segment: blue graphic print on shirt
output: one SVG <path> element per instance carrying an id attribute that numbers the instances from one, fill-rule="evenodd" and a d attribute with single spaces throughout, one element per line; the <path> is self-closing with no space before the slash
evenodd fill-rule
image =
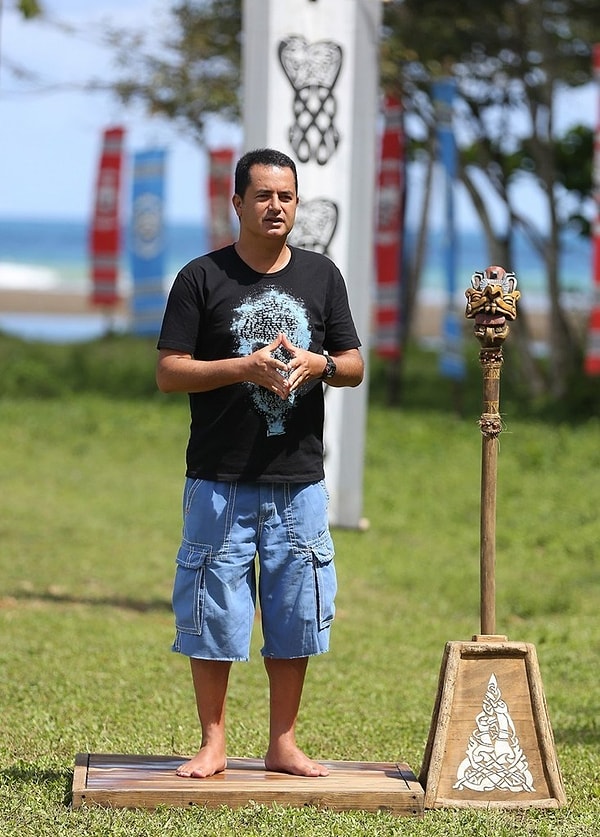
<path id="1" fill-rule="evenodd" d="M 306 308 L 303 302 L 275 287 L 264 288 L 258 295 L 249 295 L 236 310 L 232 325 L 232 331 L 237 341 L 237 351 L 240 356 L 246 356 L 271 343 L 282 331 L 293 345 L 308 350 L 311 342 L 311 330 Z M 285 400 L 254 383 L 248 383 L 253 405 L 257 412 L 265 418 L 267 425 L 267 436 L 285 434 L 286 417 L 293 406 L 298 393 L 293 393 Z M 273 355 L 282 361 L 287 363 L 291 357 L 281 345 Z"/>

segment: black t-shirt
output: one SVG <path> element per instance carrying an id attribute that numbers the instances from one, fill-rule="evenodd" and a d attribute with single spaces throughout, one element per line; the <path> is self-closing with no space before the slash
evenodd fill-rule
<path id="1" fill-rule="evenodd" d="M 157 348 L 184 351 L 197 359 L 212 360 L 246 355 L 271 342 L 283 331 L 294 345 L 317 353 L 343 351 L 361 346 L 349 309 L 346 286 L 339 270 L 326 256 L 292 247 L 290 262 L 279 272 L 263 274 L 254 271 L 240 259 L 232 245 L 190 261 L 177 275 L 168 299 Z M 187 476 L 214 480 L 235 481 L 313 482 L 323 478 L 323 427 L 324 411 L 323 384 L 315 380 L 284 401 L 264 388 L 248 382 L 201 393 L 190 393 L 191 427 L 186 456 Z"/>

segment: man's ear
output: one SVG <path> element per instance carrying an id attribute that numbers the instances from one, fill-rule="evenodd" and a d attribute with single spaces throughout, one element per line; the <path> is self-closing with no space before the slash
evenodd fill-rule
<path id="1" fill-rule="evenodd" d="M 232 198 L 232 204 L 236 213 L 236 214 L 239 218 L 241 211 L 241 207 L 242 201 L 239 195 L 235 194 L 234 194 Z"/>

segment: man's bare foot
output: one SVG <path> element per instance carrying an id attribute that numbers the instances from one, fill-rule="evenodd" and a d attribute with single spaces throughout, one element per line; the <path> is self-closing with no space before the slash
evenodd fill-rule
<path id="1" fill-rule="evenodd" d="M 286 773 L 299 776 L 312 777 L 329 776 L 329 771 L 325 766 L 308 758 L 297 746 L 270 746 L 265 758 L 265 768 L 270 771 Z"/>
<path id="2" fill-rule="evenodd" d="M 196 755 L 190 760 L 179 767 L 176 771 L 177 776 L 185 778 L 206 778 L 224 771 L 227 765 L 226 759 L 221 753 L 214 752 L 208 747 L 202 747 Z"/>

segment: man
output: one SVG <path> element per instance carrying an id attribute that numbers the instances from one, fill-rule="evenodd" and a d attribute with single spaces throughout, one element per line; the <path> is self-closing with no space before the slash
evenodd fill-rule
<path id="1" fill-rule="evenodd" d="M 247 153 L 237 162 L 233 203 L 240 225 L 236 243 L 192 261 L 180 271 L 170 292 L 158 345 L 157 385 L 162 392 L 189 392 L 191 417 L 183 507 L 184 523 L 173 593 L 176 633 L 173 649 L 189 657 L 202 736 L 200 751 L 177 770 L 179 776 L 204 778 L 226 769 L 225 704 L 231 661 L 248 659 L 256 596 L 255 556 L 259 558 L 259 596 L 264 642 L 262 652 L 270 686 L 270 730 L 265 765 L 268 770 L 307 776 L 327 776 L 327 768 L 311 759 L 297 746 L 295 732 L 308 658 L 328 650 L 336 585 L 323 470 L 323 380 L 330 386 L 357 386 L 363 378 L 364 367 L 341 273 L 327 257 L 291 247 L 285 242 L 293 226 L 298 202 L 296 167 L 291 158 L 268 148 Z"/>

